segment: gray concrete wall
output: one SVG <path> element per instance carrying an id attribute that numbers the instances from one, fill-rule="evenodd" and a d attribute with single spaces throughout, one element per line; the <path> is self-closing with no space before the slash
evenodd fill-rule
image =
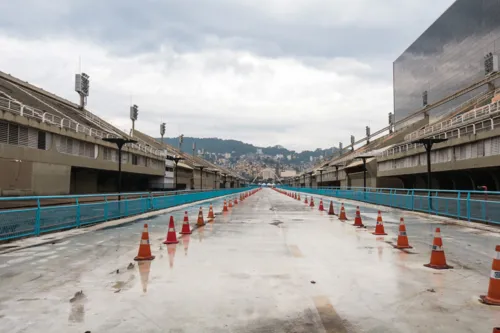
<path id="1" fill-rule="evenodd" d="M 363 176 L 364 172 L 360 172 L 356 173 L 350 173 L 349 176 L 350 182 L 350 186 L 355 187 L 363 187 L 364 183 Z M 366 186 L 369 187 L 376 187 L 377 185 L 376 178 L 371 176 L 367 173 L 366 182 Z"/>
<path id="2" fill-rule="evenodd" d="M 32 195 L 33 195 L 32 180 L 32 162 L 28 161 L 23 161 L 11 159 L 0 158 L 0 194 L 3 196 Z"/>
<path id="3" fill-rule="evenodd" d="M 70 185 L 71 167 L 66 165 L 50 164 L 46 163 L 34 162 L 32 165 L 32 185 L 34 195 L 61 195 L 70 193 Z"/>
<path id="4" fill-rule="evenodd" d="M 0 168 L 2 171 L 0 174 L 0 194 L 3 196 L 42 195 L 62 195 L 70 193 L 70 181 L 71 167 L 64 165 L 53 164 L 0 158 Z"/>
<path id="5" fill-rule="evenodd" d="M 185 185 L 186 190 L 191 188 L 191 186 L 193 178 L 193 170 L 188 169 L 184 169 L 179 167 L 177 169 L 177 184 L 180 185 Z M 175 172 L 174 174 L 174 183 L 175 181 Z"/>

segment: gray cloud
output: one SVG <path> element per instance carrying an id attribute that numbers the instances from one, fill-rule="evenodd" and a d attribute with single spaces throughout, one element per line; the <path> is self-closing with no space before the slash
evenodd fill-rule
<path id="1" fill-rule="evenodd" d="M 348 142 L 350 135 L 362 136 L 365 125 L 372 125 L 372 132 L 385 125 L 388 111 L 392 111 L 392 61 L 454 0 L 191 0 L 187 1 L 169 0 L 54 0 L 50 1 L 21 0 L 17 1 L 0 1 L 0 47 L 3 51 L 0 61 L 1 69 L 70 99 L 75 99 L 71 81 L 80 55 L 83 59 L 83 70 L 91 74 L 91 94 L 88 108 L 126 131 L 130 124 L 127 114 L 130 102 L 140 105 L 138 128 L 153 136 L 158 135 L 158 123 L 166 121 L 169 135 L 178 134 L 239 139 L 265 146 L 280 144 L 297 150 L 331 146 L 341 141 Z"/>
<path id="2" fill-rule="evenodd" d="M 1 16 L 0 28 L 4 33 L 30 38 L 38 38 L 57 35 L 69 35 L 106 44 L 108 49 L 123 56 L 145 52 L 155 52 L 163 45 L 170 45 L 178 52 L 192 52 L 213 47 L 249 51 L 258 55 L 274 57 L 288 56 L 297 57 L 354 57 L 361 59 L 398 54 L 422 29 L 423 23 L 429 24 L 452 0 L 431 1 L 413 0 L 384 2 L 380 1 L 355 1 L 342 3 L 334 9 L 329 1 L 319 1 L 317 6 L 292 18 L 278 19 L 265 9 L 247 5 L 243 2 L 219 0 L 208 1 L 198 0 L 184 1 L 168 0 L 164 1 L 154 0 L 133 1 L 125 0 L 53 0 L 49 2 L 34 0 L 4 2 L 0 7 Z M 380 16 L 379 22 L 372 18 L 353 21 L 341 20 L 337 12 L 347 11 L 349 6 L 367 11 L 359 17 Z M 402 21 L 398 14 L 408 15 L 407 7 L 414 8 L 419 16 L 407 17 Z M 325 13 L 323 20 L 318 20 L 317 15 Z M 382 11 L 373 13 L 372 8 Z M 290 7 L 295 6 L 291 0 Z"/>

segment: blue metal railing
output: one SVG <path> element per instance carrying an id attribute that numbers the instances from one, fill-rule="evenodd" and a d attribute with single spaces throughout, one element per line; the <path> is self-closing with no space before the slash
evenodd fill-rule
<path id="1" fill-rule="evenodd" d="M 167 192 L 145 192 L 121 194 L 120 202 L 116 193 L 110 194 L 54 196 L 8 197 L 0 197 L 0 204 L 13 203 L 25 207 L 0 210 L 0 241 L 30 236 L 36 236 L 49 232 L 79 227 L 148 212 L 177 206 L 189 203 L 246 191 L 249 188 L 235 188 L 195 192 L 189 191 Z"/>
<path id="2" fill-rule="evenodd" d="M 451 217 L 468 221 L 475 221 L 500 224 L 500 192 L 486 191 L 456 191 L 444 190 L 410 189 L 372 188 L 353 187 L 349 188 L 328 187 L 316 188 L 300 188 L 283 186 L 282 188 L 286 190 L 302 192 L 321 196 L 321 195 L 353 200 L 409 210 L 418 211 L 443 216 Z"/>

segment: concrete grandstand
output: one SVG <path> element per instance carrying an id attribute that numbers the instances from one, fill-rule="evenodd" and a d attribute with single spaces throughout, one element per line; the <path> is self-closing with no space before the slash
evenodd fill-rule
<path id="1" fill-rule="evenodd" d="M 357 141 L 340 151 L 339 155 L 295 177 L 287 178 L 286 183 L 293 186 L 312 187 L 321 186 L 364 187 L 365 166 L 362 159 L 366 160 L 366 186 L 376 188 L 403 188 L 457 190 L 472 190 L 485 189 L 495 191 L 500 191 L 500 76 L 498 59 L 500 55 L 500 23 L 497 18 L 500 11 L 497 1 L 489 0 L 478 3 L 465 0 L 458 0 L 394 62 L 394 116 L 390 115 L 390 125 Z M 432 169 L 431 185 L 427 178 L 427 156 L 423 144 L 416 141 L 424 139 L 440 139 L 444 142 L 434 144 L 430 157 Z"/>
<path id="2" fill-rule="evenodd" d="M 122 191 L 130 191 L 188 189 L 199 189 L 202 176 L 204 189 L 241 186 L 245 181 L 242 177 L 231 171 L 212 164 L 198 157 L 193 157 L 136 130 L 133 137 L 125 133 L 87 109 L 80 109 L 78 105 L 0 71 L 0 167 L 3 171 L 0 175 L 0 196 L 78 194 L 115 192 L 118 174 L 117 169 L 118 155 L 116 145 L 106 142 L 103 138 L 121 138 L 134 139 L 137 143 L 124 145 L 122 157 Z M 167 156 L 183 158 L 176 167 Z M 199 171 L 199 166 L 203 166 L 203 173 Z M 175 183 L 175 173 L 177 173 L 177 183 Z"/>

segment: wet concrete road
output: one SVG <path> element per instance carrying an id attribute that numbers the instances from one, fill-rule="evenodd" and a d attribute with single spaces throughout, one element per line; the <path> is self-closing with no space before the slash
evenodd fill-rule
<path id="1" fill-rule="evenodd" d="M 408 213 L 385 208 L 383 215 L 388 236 L 378 237 L 371 234 L 376 218 L 377 208 L 360 204 L 364 223 L 368 225 L 367 230 L 351 227 L 355 206 L 346 205 L 349 221 L 344 223 L 281 194 L 265 189 L 250 197 L 224 215 L 218 215 L 215 221 L 181 238 L 179 244 L 166 246 L 161 243 L 167 231 L 168 214 L 148 219 L 154 261 L 138 264 L 131 259 L 136 255 L 143 221 L 84 234 L 52 245 L 45 245 L 0 255 L 0 331 L 11 332 L 214 332 L 427 332 L 491 332 L 492 327 L 500 325 L 500 308 L 481 305 L 476 298 L 487 291 L 491 260 L 495 245 L 500 243 L 500 234 L 440 223 Z M 441 227 L 447 259 L 453 270 L 438 271 L 422 267 L 428 260 L 435 226 Z M 395 249 L 389 243 L 395 241 L 400 215 L 405 217 L 410 243 L 414 247 L 409 254 Z M 176 231 L 180 230 L 183 211 L 175 213 Z M 190 209 L 191 224 L 195 222 L 198 206 Z M 221 212 L 221 200 L 215 202 L 215 212 Z M 82 289 L 83 295 L 74 294 Z M 133 261 L 134 267 L 126 268 Z M 208 210 L 204 204 L 205 217 Z"/>

